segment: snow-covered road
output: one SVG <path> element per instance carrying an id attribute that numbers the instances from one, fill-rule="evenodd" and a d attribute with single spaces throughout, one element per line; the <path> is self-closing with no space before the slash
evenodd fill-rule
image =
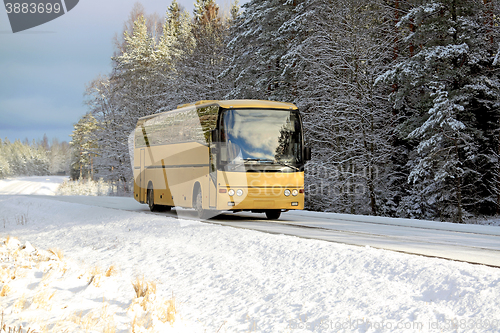
<path id="1" fill-rule="evenodd" d="M 351 216 L 343 214 L 306 212 L 288 212 L 278 221 L 257 221 L 251 215 L 245 214 L 236 220 L 238 222 L 228 222 L 226 216 L 212 221 L 216 223 L 280 234 L 284 234 L 347 244 L 365 246 L 408 253 L 500 267 L 500 228 L 495 226 L 469 225 L 458 225 L 450 223 L 362 216 Z"/>
<path id="2" fill-rule="evenodd" d="M 33 194 L 42 195 L 54 195 L 60 183 L 69 178 L 66 176 L 32 176 L 30 177 L 22 177 L 7 179 L 0 180 L 0 195 L 11 195 L 24 194 L 29 195 Z"/>
<path id="3" fill-rule="evenodd" d="M 496 226 L 472 225 L 463 225 L 451 223 L 404 219 L 302 211 L 291 211 L 283 213 L 279 221 L 267 221 L 263 214 L 239 213 L 235 214 L 226 213 L 206 221 L 210 223 L 255 230 L 276 234 L 282 234 L 346 244 L 371 247 L 408 253 L 500 267 L 500 227 Z M 105 197 L 55 196 L 48 199 L 137 212 L 149 213 L 147 206 L 139 204 L 133 198 Z M 165 216 L 176 217 L 178 213 L 184 219 L 196 219 L 192 210 L 174 210 L 169 213 L 158 213 Z"/>

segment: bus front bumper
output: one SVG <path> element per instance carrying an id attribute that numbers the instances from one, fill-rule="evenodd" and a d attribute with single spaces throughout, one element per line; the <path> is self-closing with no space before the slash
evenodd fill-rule
<path id="1" fill-rule="evenodd" d="M 227 193 L 218 193 L 217 208 L 219 210 L 267 210 L 272 209 L 295 210 L 295 209 L 300 210 L 304 209 L 304 196 L 303 189 L 297 188 L 272 188 L 241 188 L 235 189 L 235 194 L 231 196 Z M 242 190 L 243 194 L 240 196 L 237 195 L 237 190 Z M 284 195 L 285 190 L 289 190 L 290 194 L 287 196 Z M 294 190 L 298 192 L 295 196 L 291 194 Z"/>

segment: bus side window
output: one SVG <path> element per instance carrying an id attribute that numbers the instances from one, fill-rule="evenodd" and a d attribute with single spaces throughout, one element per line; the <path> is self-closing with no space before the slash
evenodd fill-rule
<path id="1" fill-rule="evenodd" d="M 227 146 L 225 142 L 221 142 L 220 145 L 220 160 L 224 162 L 227 162 Z"/>
<path id="2" fill-rule="evenodd" d="M 220 156 L 220 160 L 227 163 L 228 162 L 226 138 L 226 134 L 224 122 L 224 118 L 222 117 L 221 116 L 219 125 L 220 131 L 220 141 L 219 139 L 220 145 L 220 152 L 219 150 Z"/>

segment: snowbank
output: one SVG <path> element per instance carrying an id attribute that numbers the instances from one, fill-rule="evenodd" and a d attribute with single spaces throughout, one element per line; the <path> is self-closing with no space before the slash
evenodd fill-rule
<path id="1" fill-rule="evenodd" d="M 55 195 L 58 188 L 68 177 L 64 176 L 31 176 L 29 177 L 22 177 L 0 180 L 0 195 L 20 195 L 18 194 L 27 195 L 33 194 L 40 195 Z"/>

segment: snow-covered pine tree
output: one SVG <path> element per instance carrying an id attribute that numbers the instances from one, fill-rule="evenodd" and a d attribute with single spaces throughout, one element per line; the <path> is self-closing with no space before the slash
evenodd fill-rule
<path id="1" fill-rule="evenodd" d="M 134 23 L 133 32 L 124 31 L 124 49 L 121 55 L 112 58 L 115 65 L 114 71 L 110 77 L 98 78 L 90 83 L 86 93 L 91 112 L 95 115 L 103 129 L 96 131 L 96 138 L 99 144 L 99 153 L 96 161 L 99 165 L 98 172 L 99 176 L 111 181 L 120 181 L 126 184 L 132 179 L 132 173 L 129 156 L 128 137 L 135 127 L 138 118 L 153 113 L 157 110 L 162 91 L 157 82 L 159 71 L 171 68 L 172 58 L 164 48 L 157 53 L 156 44 L 157 39 L 163 46 L 165 42 L 157 33 L 156 28 L 152 31 L 148 30 L 148 24 L 144 16 L 140 15 Z M 128 186 L 124 185 L 126 192 Z"/>
<path id="2" fill-rule="evenodd" d="M 7 138 L 4 142 L 0 138 L 0 179 L 2 179 L 10 176 L 11 172 L 7 152 L 7 146 L 9 142 Z"/>
<path id="3" fill-rule="evenodd" d="M 241 14 L 240 11 L 239 1 L 237 0 L 235 0 L 231 2 L 230 7 L 230 17 L 231 23 L 235 22 L 236 20 L 239 16 Z"/>
<path id="4" fill-rule="evenodd" d="M 69 171 L 70 167 L 71 155 L 71 149 L 69 145 L 66 141 L 60 142 L 56 137 L 51 141 L 50 148 L 48 153 L 49 165 L 49 174 L 65 174 Z"/>
<path id="5" fill-rule="evenodd" d="M 421 182 L 431 201 L 429 203 L 435 207 L 440 217 L 452 217 L 455 222 L 462 222 L 465 214 L 463 202 L 463 195 L 464 179 L 475 171 L 468 169 L 467 165 L 473 161 L 477 152 L 472 142 L 472 137 L 467 132 L 467 127 L 458 119 L 459 115 L 464 113 L 464 107 L 449 97 L 444 84 L 437 82 L 429 87 L 434 91 L 429 95 L 434 98 L 432 108 L 428 111 L 429 117 L 422 125 L 409 134 L 408 138 L 412 139 L 416 138 L 421 140 L 417 149 L 418 163 L 413 167 L 408 180 L 414 183 Z"/>
<path id="6" fill-rule="evenodd" d="M 70 144 L 73 148 L 74 156 L 73 154 L 71 175 L 72 179 L 93 177 L 94 167 L 93 162 L 98 150 L 97 141 L 95 137 L 96 131 L 100 128 L 97 120 L 93 117 L 91 113 L 87 113 L 75 124 L 73 132 L 70 136 L 72 137 Z"/>
<path id="7" fill-rule="evenodd" d="M 47 151 L 41 143 L 33 140 L 31 144 L 27 141 L 27 138 L 23 144 L 20 140 L 15 140 L 12 144 L 7 138 L 3 142 L 0 140 L 0 178 L 20 176 L 49 175 L 49 161 Z"/>
<path id="8" fill-rule="evenodd" d="M 182 12 L 176 0 L 174 0 L 167 10 L 163 32 L 159 42 L 156 47 L 156 54 L 155 79 L 157 92 L 156 97 L 157 103 L 156 112 L 159 112 L 172 109 L 185 102 L 182 90 L 187 87 L 179 88 L 179 82 L 181 81 L 182 61 L 193 53 L 193 49 L 196 44 L 192 31 L 191 17 L 187 11 Z"/>
<path id="9" fill-rule="evenodd" d="M 460 30 L 464 31 L 461 35 L 468 35 L 470 50 L 467 73 L 467 80 L 461 90 L 462 95 L 459 99 L 460 103 L 464 105 L 470 115 L 468 119 L 473 123 L 474 133 L 474 139 L 477 144 L 478 148 L 474 162 L 475 177 L 467 180 L 467 184 L 472 184 L 465 189 L 466 197 L 471 197 L 470 202 L 466 202 L 468 210 L 476 214 L 489 214 L 500 213 L 500 77 L 500 63 L 494 63 L 499 56 L 500 50 L 500 5 L 499 1 L 483 0 L 482 3 L 476 3 L 476 7 L 469 8 L 473 22 L 466 20 L 460 21 Z"/>
<path id="10" fill-rule="evenodd" d="M 401 33 L 400 39 L 407 47 L 399 52 L 407 52 L 398 58 L 399 63 L 378 79 L 395 87 L 391 99 L 395 112 L 406 117 L 399 127 L 400 137 L 411 139 L 415 149 L 410 155 L 408 165 L 410 169 L 409 180 L 416 185 L 401 202 L 400 211 L 403 215 L 418 217 L 449 219 L 462 223 L 467 211 L 476 213 L 490 211 L 499 191 L 493 186 L 495 178 L 492 167 L 498 147 L 492 130 L 485 130 L 485 124 L 498 123 L 498 102 L 499 98 L 498 69 L 494 67 L 495 49 L 494 44 L 498 42 L 498 30 L 486 23 L 489 1 L 480 2 L 469 0 L 433 0 L 422 3 L 416 2 L 396 26 Z"/>
<path id="11" fill-rule="evenodd" d="M 122 156 L 126 150 L 126 142 L 123 143 L 124 132 L 128 131 L 129 127 L 124 120 L 119 108 L 118 98 L 119 94 L 114 90 L 113 82 L 107 77 L 103 76 L 99 76 L 89 83 L 85 91 L 86 103 L 90 112 L 100 126 L 91 134 L 96 143 L 96 153 L 93 162 L 95 178 L 102 178 L 107 181 L 117 181 L 123 171 L 123 164 L 128 156 Z M 128 171 L 127 176 L 130 177 L 131 172 L 129 163 L 126 163 L 125 167 Z"/>
<path id="12" fill-rule="evenodd" d="M 387 34 L 390 12 L 382 2 L 309 0 L 298 4 L 297 9 L 289 20 L 283 24 L 280 30 L 283 35 L 296 36 L 292 41 L 281 60 L 281 81 L 288 83 L 287 91 L 276 90 L 275 94 L 280 93 L 292 99 L 304 113 L 305 126 L 308 143 L 314 147 L 313 161 L 309 162 L 306 174 L 309 189 L 307 198 L 309 207 L 321 210 L 326 209 L 350 213 L 393 214 L 392 194 L 388 188 L 391 180 L 390 146 L 392 113 L 387 113 L 387 104 L 383 90 L 373 85 L 375 78 L 384 71 L 392 54 L 391 36 Z"/>
<path id="13" fill-rule="evenodd" d="M 146 15 L 142 7 L 135 6 L 125 26 L 124 37 L 117 56 L 113 57 L 114 63 L 114 71 L 109 77 L 99 76 L 88 84 L 85 92 L 87 104 L 91 113 L 97 120 L 101 127 L 94 134 L 98 144 L 98 154 L 94 159 L 96 175 L 110 181 L 128 184 L 132 178 L 129 154 L 128 139 L 129 135 L 135 127 L 138 118 L 143 116 L 173 108 L 184 100 L 178 95 L 179 64 L 191 51 L 194 45 L 189 14 L 181 11 L 176 1 L 174 0 L 167 11 L 163 26 L 162 35 L 158 34 L 157 25 L 147 21 L 146 17 L 154 19 L 155 15 Z"/>
<path id="14" fill-rule="evenodd" d="M 292 30 L 284 28 L 280 30 L 285 22 L 287 22 L 296 14 L 295 10 L 303 0 L 275 0 L 265 1 L 253 0 L 243 5 L 245 10 L 236 20 L 231 30 L 228 45 L 228 54 L 230 55 L 226 69 L 222 75 L 223 79 L 235 83 L 227 97 L 232 98 L 243 98 L 266 99 L 290 101 L 291 97 L 286 93 L 291 85 L 281 79 L 282 69 L 281 59 L 292 45 L 291 42 L 294 37 L 288 33 Z"/>
<path id="15" fill-rule="evenodd" d="M 28 163 L 29 175 L 49 175 L 49 168 L 50 164 L 48 156 L 48 150 L 49 146 L 47 136 L 43 136 L 46 140 L 40 142 L 36 142 L 33 139 L 32 145 L 27 147 L 27 152 L 29 157 L 27 159 Z"/>
<path id="16" fill-rule="evenodd" d="M 113 58 L 116 64 L 112 79 L 118 84 L 122 106 L 126 109 L 125 113 L 127 113 L 133 118 L 147 115 L 154 112 L 154 97 L 152 93 L 154 82 L 156 58 L 155 45 L 154 39 L 148 31 L 145 18 L 141 15 L 134 23 L 134 29 L 132 35 L 125 31 L 124 36 L 126 44 L 125 50 L 123 54 Z"/>
<path id="17" fill-rule="evenodd" d="M 131 10 L 127 19 L 124 23 L 122 31 L 120 34 L 115 34 L 113 41 L 114 46 L 115 50 L 114 53 L 114 57 L 119 56 L 126 52 L 127 43 L 124 37 L 126 31 L 129 36 L 133 34 L 135 23 L 141 16 L 145 19 L 147 28 L 156 43 L 160 38 L 164 21 L 157 13 L 147 14 L 145 9 L 143 5 L 139 2 L 135 2 Z"/>
<path id="18" fill-rule="evenodd" d="M 191 52 L 186 52 L 185 57 L 178 63 L 179 74 L 176 83 L 179 87 L 177 91 L 179 97 L 185 102 L 189 102 L 206 99 L 221 99 L 228 92 L 228 84 L 225 80 L 221 80 L 219 76 L 226 65 L 225 57 L 226 38 L 228 31 L 228 27 L 231 21 L 228 17 L 224 17 L 219 11 L 219 7 L 214 0 L 197 0 L 195 3 L 194 16 L 191 27 L 191 32 L 194 39 L 194 46 Z"/>

